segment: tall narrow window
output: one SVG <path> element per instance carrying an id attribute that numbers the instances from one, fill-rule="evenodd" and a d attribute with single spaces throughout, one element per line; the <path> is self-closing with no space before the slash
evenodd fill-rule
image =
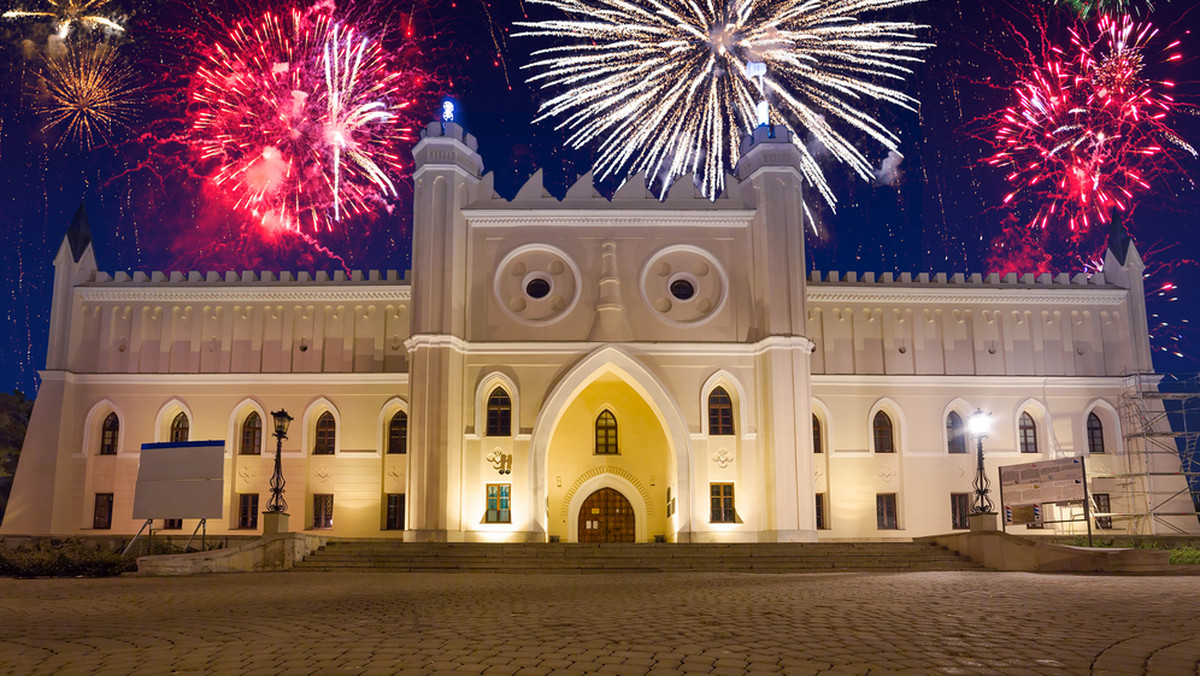
<path id="1" fill-rule="evenodd" d="M 112 493 L 99 493 L 95 495 L 93 529 L 102 530 L 106 530 L 111 529 L 114 497 Z"/>
<path id="2" fill-rule="evenodd" d="M 1109 514 L 1112 510 L 1111 508 L 1110 495 L 1106 493 L 1095 493 L 1092 495 L 1095 505 L 1095 512 L 1103 514 Z M 1107 529 L 1111 530 L 1113 527 L 1113 521 L 1112 516 L 1098 516 L 1095 520 L 1096 527 L 1100 529 Z"/>
<path id="3" fill-rule="evenodd" d="M 334 503 L 332 494 L 313 494 L 313 529 L 327 529 L 332 528 Z"/>
<path id="4" fill-rule="evenodd" d="M 388 439 L 387 454 L 406 454 L 407 450 L 407 441 L 408 419 L 407 414 L 403 411 L 399 411 L 390 419 L 388 430 Z"/>
<path id="5" fill-rule="evenodd" d="M 116 455 L 119 435 L 119 420 L 115 412 L 109 414 L 103 422 L 102 427 L 101 442 L 99 452 L 102 455 Z"/>
<path id="6" fill-rule="evenodd" d="M 1104 439 L 1103 426 L 1099 417 L 1093 412 L 1088 414 L 1087 423 L 1087 431 L 1088 447 L 1089 453 L 1106 453 Z"/>
<path id="7" fill-rule="evenodd" d="M 335 450 L 336 426 L 334 418 L 330 412 L 326 411 L 321 414 L 317 421 L 315 431 L 315 441 L 313 454 L 334 454 Z"/>
<path id="8" fill-rule="evenodd" d="M 734 507 L 734 483 L 710 483 L 710 492 L 711 511 L 710 518 L 710 523 L 736 523 L 736 515 Z"/>
<path id="9" fill-rule="evenodd" d="M 951 411 L 948 415 L 946 419 L 947 451 L 951 454 L 963 454 L 967 453 L 967 443 L 965 426 L 962 418 L 958 413 Z"/>
<path id="10" fill-rule="evenodd" d="M 262 446 L 262 420 L 260 416 L 257 412 L 252 411 L 246 418 L 242 425 L 241 434 L 241 444 L 239 450 L 239 454 L 246 455 L 260 455 Z"/>
<path id="11" fill-rule="evenodd" d="M 950 496 L 951 501 L 952 519 L 952 529 L 965 529 L 969 528 L 970 500 L 970 493 L 952 493 Z"/>
<path id="12" fill-rule="evenodd" d="M 486 515 L 485 519 L 487 523 L 511 523 L 510 499 L 510 484 L 486 484 Z"/>
<path id="13" fill-rule="evenodd" d="M 816 519 L 816 528 L 819 530 L 824 530 L 829 528 L 827 518 L 826 493 L 816 493 L 815 499 Z"/>
<path id="14" fill-rule="evenodd" d="M 1021 453 L 1039 453 L 1037 436 L 1036 425 L 1031 415 L 1027 412 L 1022 412 L 1019 418 L 1019 444 Z"/>
<path id="15" fill-rule="evenodd" d="M 813 443 L 813 453 L 823 453 L 823 441 L 821 424 L 819 418 L 814 414 L 812 417 Z"/>
<path id="16" fill-rule="evenodd" d="M 405 518 L 405 494 L 387 494 L 387 507 L 385 527 L 388 530 L 403 530 Z"/>
<path id="17" fill-rule="evenodd" d="M 895 451 L 892 420 L 883 410 L 876 413 L 873 422 L 873 431 L 876 453 L 894 453 Z"/>
<path id="18" fill-rule="evenodd" d="M 239 494 L 239 504 L 238 529 L 247 529 L 252 530 L 257 529 L 257 523 L 259 498 L 259 494 Z"/>
<path id="19" fill-rule="evenodd" d="M 877 494 L 877 528 L 880 530 L 891 530 L 898 529 L 897 502 L 897 495 L 894 493 Z"/>
<path id="20" fill-rule="evenodd" d="M 512 414 L 510 397 L 502 388 L 496 387 L 489 396 L 486 411 L 486 436 L 511 436 L 511 420 Z"/>
<path id="21" fill-rule="evenodd" d="M 595 454 L 618 454 L 617 422 L 615 416 L 607 409 L 600 413 L 595 422 Z"/>
<path id="22" fill-rule="evenodd" d="M 708 400 L 709 430 L 710 435 L 734 435 L 734 430 L 732 401 L 727 392 L 721 387 L 716 387 L 710 394 Z"/>
<path id="23" fill-rule="evenodd" d="M 181 412 L 175 416 L 171 424 L 170 430 L 169 441 L 172 443 L 187 442 L 189 437 L 189 422 L 187 416 Z"/>

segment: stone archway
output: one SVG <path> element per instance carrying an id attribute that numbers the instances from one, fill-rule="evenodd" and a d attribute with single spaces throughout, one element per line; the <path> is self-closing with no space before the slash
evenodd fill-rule
<path id="1" fill-rule="evenodd" d="M 559 380 L 546 399 L 535 424 L 531 441 L 531 483 L 538 490 L 534 503 L 548 506 L 541 524 L 549 536 L 571 541 L 577 537 L 578 503 L 600 487 L 617 488 L 637 509 L 645 510 L 650 518 L 636 522 L 639 542 L 658 536 L 681 540 L 680 533 L 690 532 L 690 505 L 689 437 L 676 403 L 653 373 L 617 347 L 605 346 L 585 358 Z M 620 432 L 619 454 L 596 454 L 592 439 L 595 417 L 605 408 L 616 414 Z M 599 468 L 616 468 L 615 475 L 625 474 L 630 481 L 629 491 L 607 479 L 595 485 L 577 486 L 578 481 L 601 471 L 613 478 L 613 470 Z M 669 487 L 680 508 L 671 518 L 653 505 L 665 505 Z M 582 494 L 566 495 L 570 487 L 579 488 Z"/>

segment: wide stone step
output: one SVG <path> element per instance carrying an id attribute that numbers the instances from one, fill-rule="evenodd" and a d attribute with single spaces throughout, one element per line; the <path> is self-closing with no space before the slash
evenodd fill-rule
<path id="1" fill-rule="evenodd" d="M 976 565 L 943 549 L 915 543 L 620 544 L 561 544 L 407 543 L 391 540 L 333 540 L 295 566 L 305 570 L 476 571 L 536 570 L 553 571 L 680 571 L 684 570 L 736 572 L 925 571 L 978 569 Z"/>

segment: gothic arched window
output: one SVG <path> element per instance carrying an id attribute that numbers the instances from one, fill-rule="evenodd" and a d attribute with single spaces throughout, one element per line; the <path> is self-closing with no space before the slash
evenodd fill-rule
<path id="1" fill-rule="evenodd" d="M 1099 417 L 1093 412 L 1088 414 L 1087 423 L 1087 431 L 1088 449 L 1089 453 L 1106 453 L 1104 439 L 1103 426 Z"/>
<path id="2" fill-rule="evenodd" d="M 387 454 L 406 454 L 407 450 L 407 442 L 408 420 L 407 414 L 403 411 L 399 411 L 390 419 L 388 430 L 388 437 Z"/>
<path id="3" fill-rule="evenodd" d="M 946 419 L 947 451 L 952 454 L 964 454 L 968 452 L 966 431 L 964 422 L 962 418 L 958 413 L 951 411 L 948 415 Z"/>
<path id="4" fill-rule="evenodd" d="M 333 415 L 327 411 L 321 414 L 317 421 L 315 431 L 315 441 L 313 454 L 334 454 L 335 450 L 336 428 L 336 424 Z"/>
<path id="5" fill-rule="evenodd" d="M 511 400 L 504 389 L 498 387 L 493 390 L 488 399 L 486 411 L 486 436 L 511 436 L 511 419 L 512 415 Z"/>
<path id="6" fill-rule="evenodd" d="M 1027 412 L 1022 412 L 1019 418 L 1019 445 L 1021 453 L 1039 453 L 1036 426 L 1033 417 Z"/>
<path id="7" fill-rule="evenodd" d="M 99 452 L 102 455 L 113 455 L 117 453 L 117 449 L 119 433 L 119 420 L 115 412 L 109 414 L 103 422 L 102 427 L 101 442 Z"/>
<path id="8" fill-rule="evenodd" d="M 876 453 L 895 453 L 892 419 L 883 411 L 876 412 L 873 422 L 873 431 Z"/>
<path id="9" fill-rule="evenodd" d="M 251 411 L 242 424 L 241 433 L 241 444 L 239 450 L 239 454 L 246 455 L 260 455 L 262 446 L 262 420 L 260 416 L 256 411 Z"/>
<path id="10" fill-rule="evenodd" d="M 169 441 L 172 443 L 187 442 L 189 437 L 189 422 L 187 416 L 181 412 L 176 415 L 171 424 L 170 430 Z"/>
<path id="11" fill-rule="evenodd" d="M 731 398 L 723 387 L 716 387 L 710 394 L 708 400 L 709 430 L 710 435 L 734 435 L 733 410 Z"/>
<path id="12" fill-rule="evenodd" d="M 823 453 L 823 441 L 821 424 L 819 419 L 814 413 L 812 417 L 813 443 L 813 453 Z"/>
<path id="13" fill-rule="evenodd" d="M 595 422 L 595 454 L 618 454 L 618 432 L 616 417 L 607 409 L 600 413 Z"/>

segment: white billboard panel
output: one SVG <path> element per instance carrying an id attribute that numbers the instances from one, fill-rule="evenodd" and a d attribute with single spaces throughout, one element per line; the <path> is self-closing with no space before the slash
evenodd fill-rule
<path id="1" fill-rule="evenodd" d="M 1034 505 L 1056 502 L 1082 501 L 1086 499 L 1084 466 L 1082 458 L 1075 457 L 999 467 L 1004 506 Z"/>
<path id="2" fill-rule="evenodd" d="M 224 440 L 190 442 L 143 444 L 140 459 L 134 498 L 133 515 L 136 519 L 193 518 L 221 518 L 223 509 Z"/>

